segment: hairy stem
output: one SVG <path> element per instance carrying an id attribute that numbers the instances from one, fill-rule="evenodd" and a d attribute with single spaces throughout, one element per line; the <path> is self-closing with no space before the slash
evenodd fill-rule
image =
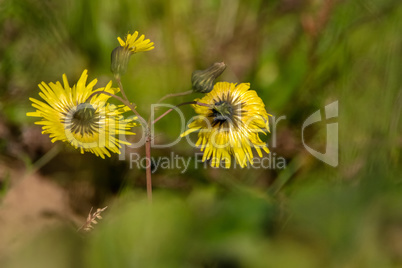
<path id="1" fill-rule="evenodd" d="M 179 93 L 174 93 L 168 94 L 160 99 L 157 103 L 157 104 L 162 102 L 164 100 L 168 98 L 182 96 L 190 94 L 194 91 L 192 90 L 188 90 L 190 91 L 187 91 Z"/>
<path id="2" fill-rule="evenodd" d="M 152 189 L 151 166 L 151 137 L 149 127 L 149 125 L 145 120 L 138 112 L 135 108 L 133 104 L 130 103 L 125 95 L 122 95 L 126 97 L 124 98 L 123 98 L 112 93 L 111 93 L 104 91 L 97 91 L 93 93 L 88 97 L 87 101 L 89 102 L 92 98 L 94 96 L 98 94 L 103 94 L 107 95 L 116 99 L 131 109 L 132 112 L 137 116 L 144 128 L 145 134 L 147 136 L 146 141 L 145 147 L 146 151 L 146 166 L 147 164 L 146 173 L 146 181 L 147 195 L 149 200 L 151 201 L 152 199 Z M 121 90 L 122 94 L 124 92 L 120 80 L 118 80 L 119 86 Z"/>
<path id="3" fill-rule="evenodd" d="M 129 100 L 128 99 L 123 88 L 121 81 L 120 75 L 116 74 L 115 73 L 114 77 L 117 82 L 123 97 L 125 100 Z"/>
<path id="4" fill-rule="evenodd" d="M 105 91 L 94 91 L 87 99 L 87 103 L 88 101 L 89 103 L 93 96 L 100 94 L 104 94 L 114 98 L 116 99 L 128 107 L 132 110 L 134 114 L 138 117 L 140 121 L 145 122 L 146 122 L 143 118 L 136 110 L 133 104 L 131 103 L 126 99 L 121 98 L 121 97 L 109 92 Z"/>
<path id="5" fill-rule="evenodd" d="M 203 103 L 195 101 L 189 101 L 191 102 L 186 102 L 179 104 L 175 106 L 173 107 L 175 108 L 171 108 L 157 118 L 152 122 L 152 126 L 154 124 L 168 114 L 176 108 L 184 105 L 193 104 L 197 104 L 197 105 L 210 107 L 210 105 L 208 104 Z"/>
<path id="6" fill-rule="evenodd" d="M 128 100 L 122 85 L 121 80 L 119 75 L 115 76 L 115 77 L 124 99 L 129 105 L 126 104 L 137 116 L 141 122 L 142 126 L 143 125 L 146 137 L 145 151 L 146 153 L 146 185 L 148 200 L 152 202 L 152 189 L 151 156 L 151 135 L 149 125 L 143 117 L 138 113 L 134 107 Z"/>
<path id="7" fill-rule="evenodd" d="M 148 135 L 147 137 L 145 146 L 146 158 L 146 182 L 147 196 L 149 201 L 152 201 L 152 185 L 151 166 L 151 138 L 149 133 L 146 134 Z"/>

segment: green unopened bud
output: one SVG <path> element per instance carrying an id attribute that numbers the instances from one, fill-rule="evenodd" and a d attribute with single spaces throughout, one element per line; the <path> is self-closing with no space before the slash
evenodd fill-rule
<path id="1" fill-rule="evenodd" d="M 123 75 L 126 73 L 127 67 L 131 54 L 130 50 L 125 47 L 120 46 L 115 48 L 112 52 L 111 57 L 111 70 L 114 75 Z"/>
<path id="2" fill-rule="evenodd" d="M 219 62 L 221 63 L 214 63 L 213 65 L 208 68 L 204 70 L 197 70 L 193 72 L 192 77 L 192 87 L 195 92 L 205 93 L 209 93 L 213 88 L 215 79 L 220 76 L 223 72 L 225 70 L 226 66 L 224 62 Z"/>

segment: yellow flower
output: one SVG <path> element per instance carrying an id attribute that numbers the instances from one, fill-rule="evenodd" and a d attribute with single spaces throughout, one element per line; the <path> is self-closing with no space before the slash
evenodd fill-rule
<path id="1" fill-rule="evenodd" d="M 111 57 L 111 70 L 114 75 L 119 76 L 124 75 L 126 72 L 129 60 L 132 54 L 143 51 L 148 51 L 154 49 L 154 43 L 148 39 L 144 40 L 145 36 L 141 35 L 137 40 L 138 34 L 137 30 L 132 34 L 128 34 L 124 42 L 120 37 L 117 38 L 121 46 L 116 47 L 112 52 Z"/>
<path id="2" fill-rule="evenodd" d="M 121 140 L 119 135 L 134 135 L 128 130 L 137 124 L 133 123 L 134 117 L 125 119 L 122 114 L 130 109 L 124 105 L 116 106 L 105 102 L 111 97 L 104 94 L 96 94 L 87 102 L 88 97 L 94 92 L 101 91 L 105 91 L 113 94 L 117 93 L 119 89 L 111 88 L 112 82 L 110 81 L 105 88 L 93 89 L 98 80 L 95 79 L 86 86 L 87 77 L 88 79 L 87 70 L 84 70 L 76 85 L 71 88 L 65 74 L 63 76 L 63 85 L 59 82 L 46 84 L 45 81 L 38 85 L 41 91 L 39 95 L 45 102 L 30 97 L 33 107 L 38 109 L 34 112 L 27 113 L 27 116 L 40 117 L 42 120 L 34 123 L 42 126 L 42 134 L 48 134 L 53 143 L 58 140 L 69 143 L 74 147 L 79 149 L 83 154 L 85 150 L 103 158 L 111 156 L 110 152 L 121 154 L 120 153 L 121 144 L 131 144 L 125 140 Z"/>
<path id="3" fill-rule="evenodd" d="M 205 105 L 194 104 L 193 107 L 198 115 L 194 121 L 188 125 L 188 130 L 181 134 L 182 137 L 187 135 L 195 131 L 199 131 L 198 138 L 196 146 L 201 146 L 201 151 L 205 150 L 202 161 L 210 159 L 212 167 L 219 167 L 221 161 L 225 162 L 225 168 L 231 167 L 231 157 L 232 154 L 241 167 L 247 166 L 248 161 L 253 165 L 253 156 L 252 147 L 254 147 L 260 157 L 262 157 L 261 147 L 265 152 L 269 153 L 267 146 L 259 137 L 259 133 L 264 133 L 269 132 L 268 118 L 269 114 L 265 111 L 265 105 L 254 90 L 249 90 L 250 84 L 246 83 L 237 84 L 225 82 L 220 82 L 215 84 L 213 90 L 200 99 L 194 100 Z"/>
<path id="4" fill-rule="evenodd" d="M 149 41 L 151 40 L 149 39 L 144 40 L 146 36 L 142 35 L 137 39 L 138 35 L 138 31 L 135 31 L 134 34 L 129 34 L 126 36 L 126 40 L 124 41 L 119 37 L 117 38 L 121 46 L 127 48 L 133 53 L 144 51 L 148 51 L 154 49 L 154 43 Z"/>

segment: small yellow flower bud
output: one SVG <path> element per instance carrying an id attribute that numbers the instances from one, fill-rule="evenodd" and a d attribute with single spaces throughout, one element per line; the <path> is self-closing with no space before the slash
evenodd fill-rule
<path id="1" fill-rule="evenodd" d="M 223 72 L 225 70 L 226 66 L 224 62 L 219 62 L 221 63 L 215 63 L 208 68 L 204 70 L 197 70 L 193 72 L 192 77 L 192 87 L 195 92 L 205 93 L 209 93 L 213 88 L 215 79 L 220 76 Z"/>
<path id="2" fill-rule="evenodd" d="M 118 46 L 112 51 L 111 58 L 111 70 L 114 75 L 123 75 L 126 73 L 127 67 L 130 57 L 132 53 L 128 48 L 120 46 Z"/>

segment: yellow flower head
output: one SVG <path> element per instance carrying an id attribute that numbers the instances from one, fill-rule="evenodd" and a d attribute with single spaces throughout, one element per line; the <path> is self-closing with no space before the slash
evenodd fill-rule
<path id="1" fill-rule="evenodd" d="M 145 36 L 141 35 L 137 40 L 138 34 L 137 30 L 132 34 L 127 34 L 125 41 L 119 37 L 117 38 L 121 46 L 116 47 L 112 52 L 111 57 L 111 70 L 114 75 L 120 76 L 125 74 L 126 72 L 129 60 L 132 54 L 143 51 L 148 51 L 154 49 L 154 43 L 148 39 L 144 40 Z"/>
<path id="2" fill-rule="evenodd" d="M 265 105 L 254 90 L 249 90 L 250 84 L 246 83 L 237 84 L 225 82 L 220 82 L 215 84 L 213 90 L 207 94 L 201 99 L 196 99 L 197 102 L 207 104 L 206 106 L 194 104 L 193 107 L 198 115 L 194 121 L 188 125 L 188 130 L 181 134 L 182 138 L 192 132 L 199 131 L 198 138 L 196 145 L 201 147 L 201 151 L 205 150 L 202 161 L 210 159 L 212 167 L 219 167 L 222 160 L 225 164 L 226 169 L 231 166 L 231 158 L 232 154 L 241 167 L 247 166 L 248 161 L 253 165 L 253 156 L 252 147 L 254 147 L 260 157 L 262 157 L 261 147 L 265 152 L 269 153 L 267 146 L 259 137 L 259 133 L 264 133 L 269 132 L 268 118 L 269 114 L 265 111 Z"/>
<path id="3" fill-rule="evenodd" d="M 79 149 L 83 154 L 85 150 L 103 158 L 111 156 L 110 152 L 121 154 L 120 153 L 121 144 L 129 145 L 131 143 L 119 139 L 119 135 L 134 135 L 129 130 L 131 127 L 137 125 L 132 121 L 137 118 L 130 118 L 124 119 L 122 114 L 130 109 L 124 105 L 117 106 L 105 102 L 111 97 L 104 94 L 96 94 L 87 102 L 88 98 L 93 92 L 104 91 L 114 94 L 118 92 L 118 89 L 111 88 L 112 82 L 110 81 L 105 88 L 93 89 L 97 81 L 96 79 L 86 85 L 87 77 L 88 79 L 87 70 L 84 70 L 76 85 L 71 88 L 65 74 L 63 76 L 63 85 L 59 82 L 46 84 L 45 81 L 38 85 L 41 91 L 39 95 L 45 102 L 30 97 L 33 107 L 38 109 L 34 112 L 27 113 L 27 116 L 40 117 L 42 120 L 34 123 L 42 126 L 42 134 L 48 134 L 53 143 L 58 140 L 69 143 L 74 147 Z"/>
<path id="4" fill-rule="evenodd" d="M 146 36 L 142 35 L 137 39 L 139 32 L 135 30 L 134 34 L 127 34 L 126 39 L 124 42 L 120 37 L 117 38 L 121 46 L 127 48 L 133 53 L 144 51 L 148 51 L 154 49 L 154 43 L 149 41 L 151 40 L 149 39 L 144 40 Z"/>

